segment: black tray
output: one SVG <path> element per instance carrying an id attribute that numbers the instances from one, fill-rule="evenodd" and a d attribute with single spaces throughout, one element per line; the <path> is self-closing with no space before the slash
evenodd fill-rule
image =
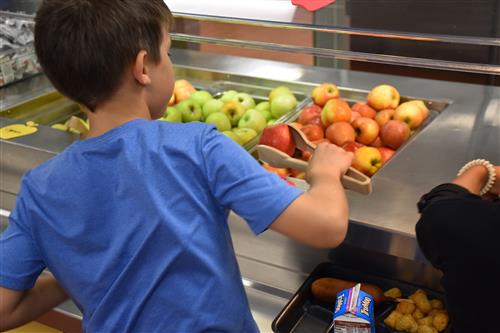
<path id="1" fill-rule="evenodd" d="M 430 299 L 440 299 L 444 302 L 444 296 L 442 293 L 399 281 L 371 275 L 364 272 L 357 271 L 328 262 L 318 265 L 308 277 L 292 298 L 274 320 L 272 324 L 273 331 L 277 333 L 324 333 L 329 327 L 332 321 L 334 304 L 320 301 L 315 298 L 311 292 L 311 285 L 316 279 L 324 277 L 329 277 L 374 284 L 385 290 L 396 287 L 401 289 L 403 297 L 407 297 L 420 288 L 426 291 Z M 382 322 L 396 307 L 396 303 L 391 301 L 384 301 L 374 306 L 374 313 L 376 329 L 376 333 L 397 333 Z M 450 323 L 444 333 L 452 332 Z"/>

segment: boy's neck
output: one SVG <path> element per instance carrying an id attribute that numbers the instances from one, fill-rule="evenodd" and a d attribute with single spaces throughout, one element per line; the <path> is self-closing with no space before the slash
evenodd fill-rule
<path id="1" fill-rule="evenodd" d="M 122 91 L 117 92 L 112 98 L 107 101 L 100 104 L 94 112 L 87 112 L 90 128 L 86 138 L 97 137 L 113 129 L 133 120 L 140 119 L 144 119 L 151 120 L 151 116 L 147 105 L 140 92 L 128 91 Z"/>

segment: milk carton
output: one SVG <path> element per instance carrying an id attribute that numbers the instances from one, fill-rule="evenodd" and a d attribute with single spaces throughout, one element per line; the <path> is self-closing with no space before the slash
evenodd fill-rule
<path id="1" fill-rule="evenodd" d="M 360 290 L 361 285 L 357 284 L 356 286 L 350 289 L 347 289 L 338 293 L 333 318 L 334 333 L 375 333 L 375 327 L 373 309 L 374 300 L 372 296 L 364 291 Z"/>

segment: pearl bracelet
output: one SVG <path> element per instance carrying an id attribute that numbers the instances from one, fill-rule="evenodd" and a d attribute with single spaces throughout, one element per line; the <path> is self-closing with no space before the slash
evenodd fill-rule
<path id="1" fill-rule="evenodd" d="M 493 186 L 495 182 L 496 178 L 496 172 L 494 166 L 488 161 L 484 159 L 476 159 L 469 162 L 462 167 L 459 171 L 457 175 L 457 176 L 461 176 L 464 172 L 474 166 L 483 166 L 487 169 L 488 173 L 488 180 L 482 189 L 480 190 L 479 195 L 483 195 L 489 192 Z"/>

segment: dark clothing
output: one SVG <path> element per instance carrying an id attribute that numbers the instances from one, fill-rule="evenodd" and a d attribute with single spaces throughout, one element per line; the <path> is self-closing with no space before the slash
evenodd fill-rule
<path id="1" fill-rule="evenodd" d="M 447 307 L 453 322 L 454 332 L 459 333 L 492 332 L 500 332 L 499 318 L 492 316 L 498 306 L 497 302 L 500 297 L 500 201 L 487 201 L 459 186 L 454 184 L 442 184 L 423 196 L 418 205 L 421 217 L 416 226 L 417 239 L 423 253 L 432 265 L 443 272 L 442 284 L 446 292 Z"/>

